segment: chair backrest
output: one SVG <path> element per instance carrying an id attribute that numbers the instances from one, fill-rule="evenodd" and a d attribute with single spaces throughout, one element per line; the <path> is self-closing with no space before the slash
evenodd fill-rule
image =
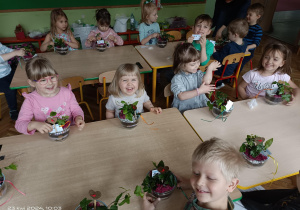
<path id="1" fill-rule="evenodd" d="M 181 35 L 182 37 L 181 32 L 177 31 L 167 31 L 169 32 L 165 32 L 168 34 L 174 36 L 174 38 L 170 37 L 169 36 L 168 41 L 176 41 L 181 40 Z"/>
<path id="2" fill-rule="evenodd" d="M 245 53 L 234 53 L 236 54 L 232 54 L 225 57 L 222 62 L 222 65 L 225 65 L 227 61 L 229 62 L 227 63 L 228 65 L 231 64 L 239 63 L 240 59 L 244 57 Z"/>
<path id="3" fill-rule="evenodd" d="M 192 37 L 193 32 L 191 29 L 188 33 L 187 31 L 186 37 L 186 41 L 191 35 Z"/>
<path id="4" fill-rule="evenodd" d="M 173 93 L 171 90 L 171 83 L 169 83 L 164 89 L 164 97 L 168 97 L 174 94 Z"/>
<path id="5" fill-rule="evenodd" d="M 67 87 L 68 84 L 70 84 L 72 89 L 80 88 L 84 82 L 84 78 L 80 76 L 76 76 L 72 77 L 66 78 L 60 81 L 61 85 L 62 86 Z"/>
<path id="6" fill-rule="evenodd" d="M 199 66 L 199 69 L 203 72 L 205 72 L 206 71 L 208 66 L 214 61 L 216 60 L 209 60 L 209 61 L 206 65 L 202 66 Z"/>
<path id="7" fill-rule="evenodd" d="M 105 72 L 100 74 L 99 77 L 99 82 L 102 83 L 103 83 L 103 97 L 107 97 L 107 83 L 111 83 L 113 79 L 116 72 L 116 70 L 112 70 L 112 71 Z"/>

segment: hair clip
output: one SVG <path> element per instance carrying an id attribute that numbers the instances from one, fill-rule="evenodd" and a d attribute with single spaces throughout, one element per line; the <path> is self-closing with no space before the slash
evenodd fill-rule
<path id="1" fill-rule="evenodd" d="M 144 4 L 152 3 L 151 2 L 151 0 L 146 0 Z"/>

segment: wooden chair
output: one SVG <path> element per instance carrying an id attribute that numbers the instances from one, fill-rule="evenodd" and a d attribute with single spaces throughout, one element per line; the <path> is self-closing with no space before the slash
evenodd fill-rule
<path id="1" fill-rule="evenodd" d="M 186 37 L 186 41 L 191 35 L 192 37 L 193 32 L 191 29 L 188 33 L 187 31 Z"/>
<path id="2" fill-rule="evenodd" d="M 209 61 L 206 65 L 202 66 L 199 66 L 199 70 L 202 70 L 200 71 L 205 72 L 206 71 L 208 66 L 214 61 L 216 60 L 209 60 Z"/>
<path id="3" fill-rule="evenodd" d="M 238 100 L 238 95 L 237 82 L 240 70 L 241 65 L 244 57 L 244 53 L 235 53 L 237 54 L 233 54 L 226 56 L 223 60 L 222 65 L 224 65 L 223 71 L 221 75 L 222 76 L 216 75 L 212 75 L 216 78 L 215 85 L 216 85 L 218 81 L 229 79 L 234 79 L 234 82 L 233 87 L 237 88 L 236 89 L 236 97 Z M 233 74 L 228 76 L 223 76 L 227 67 L 228 66 L 226 65 L 233 64 L 237 63 L 238 61 L 238 65 L 235 70 Z"/>
<path id="4" fill-rule="evenodd" d="M 2 113 L 1 108 L 2 104 L 1 100 L 1 96 L 5 94 L 1 92 L 0 93 L 0 121 L 2 118 Z"/>
<path id="5" fill-rule="evenodd" d="M 166 97 L 166 108 L 169 108 L 170 107 L 169 103 L 169 99 L 171 95 L 172 97 L 173 93 L 171 90 L 171 83 L 169 83 L 164 89 L 164 97 Z"/>
<path id="6" fill-rule="evenodd" d="M 168 41 L 176 41 L 181 40 L 181 35 L 182 37 L 181 32 L 177 31 L 167 31 L 169 32 L 165 32 L 168 34 L 174 36 L 174 38 L 170 37 L 169 39 L 168 37 Z"/>
<path id="7" fill-rule="evenodd" d="M 102 73 L 99 76 L 99 82 L 103 84 L 103 90 L 102 88 L 103 93 L 99 93 L 101 92 L 101 88 L 98 88 L 97 91 L 97 103 L 99 101 L 99 107 L 100 116 L 100 120 L 102 120 L 102 114 L 103 116 L 102 109 L 102 101 L 109 99 L 108 98 L 107 87 L 107 83 L 111 83 L 114 77 L 116 71 L 114 70 L 115 71 L 110 71 Z M 100 101 L 99 100 L 99 96 L 100 94 L 102 97 Z"/>
<path id="8" fill-rule="evenodd" d="M 91 111 L 89 106 L 87 102 L 83 101 L 83 96 L 82 85 L 84 82 L 84 78 L 79 76 L 76 76 L 72 77 L 66 78 L 62 80 L 61 81 L 61 86 L 67 87 L 69 83 L 71 86 L 72 90 L 78 88 L 79 88 L 80 92 L 80 102 L 77 103 L 81 104 L 85 104 L 87 108 L 92 119 L 93 121 L 94 119 L 94 118 Z"/>

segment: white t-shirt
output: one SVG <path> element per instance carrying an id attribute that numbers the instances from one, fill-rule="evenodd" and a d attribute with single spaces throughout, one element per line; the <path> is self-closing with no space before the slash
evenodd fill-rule
<path id="1" fill-rule="evenodd" d="M 110 95 L 107 103 L 106 104 L 106 109 L 115 111 L 115 116 L 117 119 L 120 111 L 119 109 L 123 107 L 123 105 L 121 102 L 121 101 L 125 101 L 127 103 L 131 104 L 137 101 L 138 101 L 137 108 L 137 112 L 140 113 L 144 112 L 143 108 L 143 104 L 148 101 L 151 100 L 144 89 L 142 96 L 138 98 L 136 97 L 137 95 L 135 94 L 131 96 L 124 96 L 121 92 L 121 97 L 116 97 L 112 95 Z"/>
<path id="2" fill-rule="evenodd" d="M 244 81 L 249 84 L 246 87 L 246 93 L 249 97 L 253 97 L 257 95 L 259 92 L 260 91 L 264 89 L 273 88 L 278 85 L 272 85 L 272 82 L 281 80 L 287 82 L 291 81 L 290 80 L 290 76 L 286 74 L 282 74 L 276 73 L 270 76 L 262 76 L 259 71 L 258 71 L 255 69 L 253 69 L 244 74 L 243 77 Z M 265 96 L 265 91 L 263 91 L 258 95 L 262 96 Z"/>

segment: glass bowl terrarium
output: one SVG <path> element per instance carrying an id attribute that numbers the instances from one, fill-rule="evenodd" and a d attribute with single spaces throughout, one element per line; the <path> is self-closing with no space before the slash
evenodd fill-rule
<path id="1" fill-rule="evenodd" d="M 125 128 L 133 128 L 137 126 L 139 118 L 140 113 L 137 113 L 137 107 L 138 101 L 137 101 L 132 104 L 126 103 L 125 101 L 121 101 L 121 102 L 123 105 L 122 109 L 121 107 L 120 109 L 119 116 L 118 116 L 121 123 Z"/>
<path id="2" fill-rule="evenodd" d="M 275 80 L 272 84 L 272 85 L 278 86 L 271 89 L 266 90 L 265 96 L 265 100 L 268 104 L 275 105 L 280 103 L 284 101 L 288 102 L 291 100 L 292 94 L 292 89 L 288 83 L 280 80 L 281 81 L 276 82 Z"/>
<path id="3" fill-rule="evenodd" d="M 65 140 L 68 136 L 69 135 L 70 127 L 71 122 L 69 120 L 69 116 L 57 116 L 57 113 L 55 112 L 51 112 L 50 115 L 51 116 L 47 118 L 46 122 L 52 125 L 52 131 L 48 133 L 49 136 L 51 140 L 57 141 L 61 141 Z"/>
<path id="4" fill-rule="evenodd" d="M 224 117 L 228 117 L 232 111 L 234 107 L 233 104 L 228 98 L 227 94 L 223 93 L 224 92 L 217 91 L 213 98 L 213 92 L 210 93 L 209 96 L 210 99 L 213 99 L 213 101 L 207 101 L 207 105 L 211 111 L 214 117 L 220 118 Z"/>
<path id="5" fill-rule="evenodd" d="M 65 43 L 63 39 L 59 38 L 55 38 L 54 41 L 54 48 L 55 52 L 56 52 L 62 55 L 66 55 L 67 54 L 69 49 L 68 50 L 68 45 Z"/>

